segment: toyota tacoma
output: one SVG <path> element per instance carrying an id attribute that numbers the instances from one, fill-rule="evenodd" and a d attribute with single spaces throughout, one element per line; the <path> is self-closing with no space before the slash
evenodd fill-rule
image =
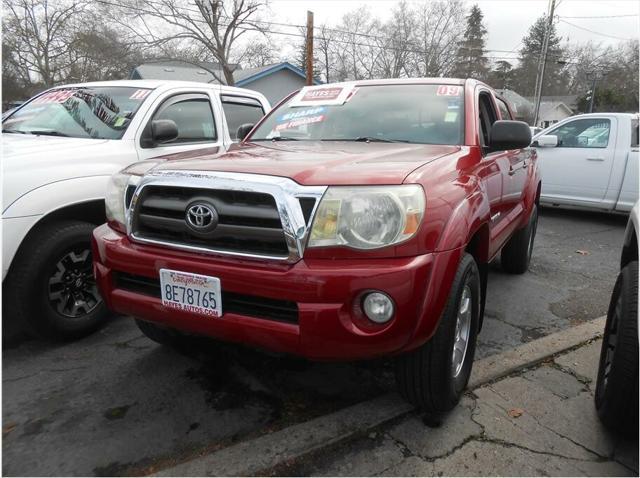
<path id="1" fill-rule="evenodd" d="M 316 360 L 350 360 L 395 355 L 397 380 L 401 394 L 411 403 L 435 414 L 455 407 L 468 381 L 486 296 L 488 264 L 500 254 L 502 267 L 510 273 L 524 273 L 529 265 L 537 223 L 537 207 L 541 187 L 528 124 L 512 120 L 509 107 L 491 88 L 476 80 L 434 79 L 374 80 L 306 87 L 285 99 L 256 125 L 241 126 L 243 140 L 223 156 L 135 165 L 112 177 L 106 201 L 108 223 L 94 230 L 94 274 L 109 308 L 134 317 L 143 333 L 161 344 L 174 344 L 188 335 L 201 335 Z"/>

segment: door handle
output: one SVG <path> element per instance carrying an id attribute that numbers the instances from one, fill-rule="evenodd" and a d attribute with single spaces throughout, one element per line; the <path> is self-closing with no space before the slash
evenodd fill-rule
<path id="1" fill-rule="evenodd" d="M 597 161 L 601 162 L 604 161 L 604 157 L 587 157 L 586 159 L 589 161 Z"/>

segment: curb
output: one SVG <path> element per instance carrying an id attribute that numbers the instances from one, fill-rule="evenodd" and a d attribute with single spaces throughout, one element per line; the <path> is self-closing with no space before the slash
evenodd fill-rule
<path id="1" fill-rule="evenodd" d="M 160 471 L 154 476 L 248 476 L 262 473 L 266 470 L 298 459 L 317 450 L 365 432 L 410 412 L 413 408 L 393 392 L 380 397 L 348 407 L 339 411 L 228 447 Z M 475 362 L 468 388 L 470 390 L 542 361 L 549 357 L 573 348 L 600 336 L 604 329 L 605 318 L 601 317 L 568 329 L 552 334 Z"/>

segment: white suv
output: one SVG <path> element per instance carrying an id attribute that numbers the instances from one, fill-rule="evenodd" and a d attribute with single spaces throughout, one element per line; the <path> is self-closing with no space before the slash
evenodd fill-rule
<path id="1" fill-rule="evenodd" d="M 66 85 L 48 90 L 30 100 L 5 117 L 2 124 L 3 174 L 2 238 L 3 242 L 3 318 L 20 324 L 36 334 L 50 338 L 75 338 L 96 330 L 107 314 L 95 285 L 91 267 L 90 233 L 95 226 L 105 222 L 104 198 L 107 183 L 112 174 L 135 162 L 175 153 L 187 157 L 226 151 L 235 141 L 239 126 L 255 123 L 270 110 L 270 105 L 263 95 L 252 90 L 200 83 L 169 81 L 129 80 Z"/>

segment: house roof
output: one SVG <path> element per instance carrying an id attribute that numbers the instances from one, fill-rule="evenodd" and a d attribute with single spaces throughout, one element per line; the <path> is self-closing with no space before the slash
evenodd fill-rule
<path id="1" fill-rule="evenodd" d="M 562 101 L 541 101 L 540 105 L 539 116 L 541 118 L 545 117 L 554 110 L 559 108 L 565 110 L 568 116 L 573 115 L 573 111 Z"/>
<path id="2" fill-rule="evenodd" d="M 572 111 L 576 111 L 577 107 L 577 104 L 579 96 L 577 95 L 553 95 L 549 96 L 541 96 L 541 102 L 561 102 L 568 106 Z M 535 98 L 531 97 L 527 97 L 528 100 L 534 102 Z"/>
<path id="3" fill-rule="evenodd" d="M 261 67 L 242 70 L 238 70 L 234 72 L 234 78 L 237 86 L 244 86 L 252 82 L 276 72 L 284 70 L 288 70 L 301 77 L 302 78 L 306 78 L 305 72 L 303 70 L 288 62 L 281 62 L 278 63 L 267 65 Z M 320 81 L 314 79 L 314 84 L 320 84 Z"/>
<path id="4" fill-rule="evenodd" d="M 135 68 L 131 74 L 131 79 L 147 79 L 192 81 L 210 83 L 218 83 L 217 77 L 224 80 L 224 75 L 218 63 L 204 62 L 196 65 L 175 60 L 169 60 L 142 64 Z M 256 68 L 242 69 L 238 65 L 234 65 L 234 79 L 237 86 L 244 86 L 252 82 L 276 72 L 284 70 L 290 71 L 302 78 L 306 78 L 304 71 L 288 62 L 281 62 Z M 320 84 L 317 80 L 313 84 Z"/>

